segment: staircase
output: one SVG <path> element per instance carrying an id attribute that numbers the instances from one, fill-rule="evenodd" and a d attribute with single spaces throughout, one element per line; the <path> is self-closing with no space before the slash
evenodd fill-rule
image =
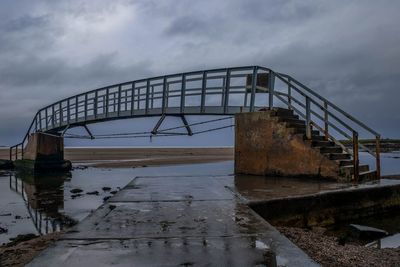
<path id="1" fill-rule="evenodd" d="M 280 108 L 273 108 L 272 110 L 266 109 L 262 109 L 260 110 L 268 113 L 271 118 L 271 120 L 286 127 L 293 135 L 301 136 L 306 144 L 337 165 L 339 170 L 339 180 L 343 180 L 350 181 L 354 180 L 354 164 L 352 155 L 344 151 L 342 147 L 331 141 L 323 135 L 317 130 L 311 130 L 311 139 L 308 139 L 306 135 L 306 121 L 299 119 L 299 116 L 294 114 L 293 110 Z M 377 179 L 377 174 L 375 170 L 371 171 L 369 169 L 369 165 L 359 165 L 358 168 L 359 175 L 357 180 L 362 181 L 373 180 Z"/>
<path id="2" fill-rule="evenodd" d="M 236 134 L 237 138 L 235 146 L 236 165 L 235 169 L 239 173 L 262 175 L 295 176 L 317 176 L 347 182 L 356 180 L 360 181 L 373 180 L 377 179 L 377 175 L 376 171 L 370 171 L 368 165 L 358 165 L 358 176 L 355 176 L 355 166 L 353 156 L 347 152 L 339 145 L 322 134 L 318 130 L 311 129 L 311 138 L 307 138 L 307 132 L 306 121 L 299 118 L 299 116 L 294 114 L 293 110 L 281 108 L 262 108 L 259 112 L 238 114 L 236 116 Z M 253 167 L 255 163 L 258 167 Z M 243 130 L 247 132 L 244 135 Z M 253 139 L 255 135 L 257 140 Z"/>

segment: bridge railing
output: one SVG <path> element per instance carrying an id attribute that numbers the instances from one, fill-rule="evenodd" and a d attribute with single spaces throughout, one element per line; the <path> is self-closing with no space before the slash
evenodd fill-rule
<path id="1" fill-rule="evenodd" d="M 274 107 L 274 102 L 292 110 L 307 121 L 307 137 L 310 139 L 313 127 L 325 134 L 326 139 L 332 140 L 354 156 L 354 167 L 358 166 L 358 148 L 361 147 L 376 157 L 376 167 L 379 174 L 380 167 L 379 146 L 380 135 L 314 91 L 288 75 L 275 72 L 268 68 L 257 66 L 240 67 L 217 69 L 182 73 L 155 77 L 117 84 L 82 93 L 59 101 L 39 110 L 35 116 L 22 142 L 10 148 L 10 158 L 16 159 L 23 156 L 25 146 L 31 133 L 36 132 L 46 132 L 52 134 L 58 134 L 72 127 L 108 120 L 146 116 L 158 116 L 166 114 L 197 114 L 230 115 L 239 112 L 255 111 L 259 107 Z M 359 142 L 359 132 L 363 131 L 376 137 L 376 152 L 370 151 Z M 349 150 L 340 142 L 342 138 L 350 140 L 353 144 L 353 148 Z"/>
<path id="2" fill-rule="evenodd" d="M 367 152 L 375 158 L 377 176 L 380 177 L 380 134 L 375 131 L 331 102 L 292 77 L 288 75 L 271 71 L 271 75 L 273 75 L 276 81 L 282 82 L 281 91 L 277 91 L 276 84 L 272 95 L 270 92 L 270 102 L 269 106 L 273 106 L 273 98 L 277 99 L 287 107 L 293 111 L 306 121 L 306 138 L 312 139 L 312 129 L 315 128 L 324 135 L 326 140 L 332 141 L 343 148 L 344 150 L 353 156 L 354 179 L 358 181 L 359 169 L 359 154 L 360 148 Z M 375 138 L 375 151 L 371 150 L 360 142 L 360 133 L 366 136 Z M 346 144 L 351 142 L 352 148 L 348 149 Z"/>

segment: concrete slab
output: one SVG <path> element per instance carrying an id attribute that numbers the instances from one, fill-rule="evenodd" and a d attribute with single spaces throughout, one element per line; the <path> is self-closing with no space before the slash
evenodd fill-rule
<path id="1" fill-rule="evenodd" d="M 232 176 L 184 176 L 172 177 L 138 177 L 123 189 L 108 203 L 102 206 L 66 234 L 51 247 L 47 249 L 26 266 L 194 266 L 319 266 L 302 251 L 254 212 L 232 190 L 234 182 Z"/>
<path id="2" fill-rule="evenodd" d="M 214 237 L 229 236 L 246 235 L 262 233 L 268 230 L 264 223 L 253 215 L 251 210 L 245 205 L 230 200 L 228 201 L 200 201 L 158 202 L 124 203 L 108 204 L 104 206 L 81 223 L 68 234 L 65 238 L 79 239 L 80 238 L 90 239 L 107 238 L 116 238 L 121 239 L 151 237 L 155 238 L 176 237 L 187 237 L 210 236 Z M 111 211 L 110 206 L 115 208 Z"/>

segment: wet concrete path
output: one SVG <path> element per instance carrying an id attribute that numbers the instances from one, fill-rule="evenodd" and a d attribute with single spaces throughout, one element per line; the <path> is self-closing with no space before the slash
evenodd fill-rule
<path id="1" fill-rule="evenodd" d="M 31 262 L 28 266 L 201 266 L 318 266 L 308 256 L 248 207 L 239 193 L 235 191 L 234 176 L 199 176 L 165 176 L 137 177 L 115 196 L 76 226 L 70 230 L 58 241 Z"/>

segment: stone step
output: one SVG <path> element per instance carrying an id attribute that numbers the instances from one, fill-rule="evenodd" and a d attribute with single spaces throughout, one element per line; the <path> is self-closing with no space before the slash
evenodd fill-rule
<path id="1" fill-rule="evenodd" d="M 323 141 L 311 140 L 311 145 L 314 147 L 328 147 L 335 146 L 335 143 L 331 141 Z"/>
<path id="2" fill-rule="evenodd" d="M 294 115 L 293 110 L 286 109 L 282 108 L 274 108 L 271 110 L 275 111 L 276 116 L 292 116 Z"/>
<path id="3" fill-rule="evenodd" d="M 325 136 L 319 135 L 312 135 L 312 136 L 311 140 L 320 141 L 325 141 Z"/>
<path id="4" fill-rule="evenodd" d="M 295 133 L 302 134 L 306 134 L 306 130 L 304 126 L 304 128 L 300 128 L 288 127 L 288 129 L 293 129 L 294 134 Z M 312 135 L 319 135 L 319 131 L 315 130 L 312 130 Z"/>
<path id="5" fill-rule="evenodd" d="M 328 153 L 329 159 L 334 160 L 349 159 L 352 157 L 348 154 L 342 153 L 330 153 L 329 154 Z"/>
<path id="6" fill-rule="evenodd" d="M 297 118 L 289 117 L 276 117 L 278 122 L 284 122 L 293 123 L 306 125 L 304 120 L 302 120 Z"/>
<path id="7" fill-rule="evenodd" d="M 343 167 L 344 166 L 353 166 L 353 160 L 337 160 L 337 161 L 339 165 L 339 166 Z"/>
<path id="8" fill-rule="evenodd" d="M 324 154 L 333 153 L 343 153 L 343 149 L 341 147 L 337 146 L 332 146 L 326 147 L 322 146 L 324 147 L 314 147 L 320 150 L 320 153 Z"/>
<path id="9" fill-rule="evenodd" d="M 288 128 L 305 129 L 304 130 L 306 129 L 306 125 L 302 123 L 292 122 L 283 122 L 286 126 Z"/>

